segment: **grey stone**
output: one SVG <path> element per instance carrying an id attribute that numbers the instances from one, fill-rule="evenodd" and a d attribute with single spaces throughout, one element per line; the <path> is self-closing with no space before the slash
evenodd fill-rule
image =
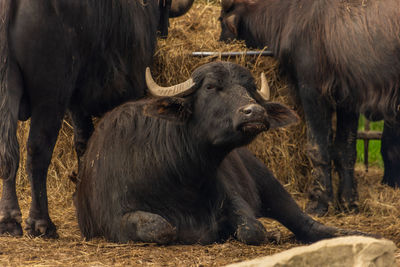
<path id="1" fill-rule="evenodd" d="M 349 236 L 323 240 L 315 243 L 311 245 L 298 247 L 279 253 L 273 255 L 239 263 L 228 265 L 230 267 L 256 267 L 260 266 L 267 267 L 321 267 L 325 266 L 334 267 L 352 267 L 362 267 L 366 266 L 371 267 L 389 267 L 396 266 L 395 255 L 397 248 L 393 242 L 385 239 L 377 239 L 369 237 L 355 236 Z"/>

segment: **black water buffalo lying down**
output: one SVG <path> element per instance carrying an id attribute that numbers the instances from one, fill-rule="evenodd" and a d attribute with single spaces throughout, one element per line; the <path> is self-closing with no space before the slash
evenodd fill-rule
<path id="1" fill-rule="evenodd" d="M 222 29 L 220 40 L 237 39 L 245 40 L 248 46 L 257 47 L 268 46 L 279 61 L 281 69 L 286 73 L 302 104 L 308 131 L 308 154 L 313 164 L 314 185 L 310 192 L 308 211 L 322 214 L 326 212 L 329 204 L 333 198 L 331 175 L 333 161 L 340 178 L 338 198 L 342 208 L 349 209 L 357 208 L 357 192 L 354 177 L 354 166 L 356 159 L 356 143 L 358 120 L 360 112 L 365 114 L 369 119 L 385 119 L 381 149 L 385 170 L 383 181 L 392 186 L 400 186 L 400 118 L 399 111 L 400 93 L 400 0 L 341 1 L 321 0 L 301 0 L 297 1 L 287 0 L 223 0 L 220 20 Z M 336 134 L 332 130 L 332 116 L 336 111 Z"/>
<path id="2" fill-rule="evenodd" d="M 29 215 L 26 221 L 26 229 L 30 235 L 52 237 L 57 236 L 56 229 L 49 216 L 46 187 L 46 177 L 54 146 L 64 114 L 68 111 L 73 122 L 75 139 L 75 145 L 78 156 L 82 155 L 93 129 L 91 117 L 100 115 L 125 101 L 142 97 L 145 89 L 144 72 L 145 67 L 151 64 L 156 43 L 157 27 L 160 20 L 159 9 L 165 9 L 157 0 L 80 0 L 76 1 L 60 0 L 55 1 L 39 0 L 0 0 L 0 177 L 4 179 L 2 195 L 0 203 L 0 234 L 22 235 L 21 213 L 18 203 L 15 185 L 16 174 L 19 162 L 19 148 L 16 136 L 17 121 L 31 119 L 31 124 L 27 146 L 27 170 L 32 190 L 32 201 Z"/>
<path id="3" fill-rule="evenodd" d="M 267 101 L 261 96 L 269 96 L 264 85 L 259 93 L 250 72 L 241 66 L 226 62 L 217 62 L 204 65 L 195 70 L 190 80 L 176 87 L 161 88 L 148 78 L 151 93 L 164 97 L 152 98 L 124 104 L 103 116 L 90 140 L 79 171 L 77 190 L 74 198 L 80 230 L 85 237 L 105 236 L 109 241 L 124 242 L 129 240 L 162 243 L 209 243 L 223 240 L 232 236 L 245 243 L 258 244 L 264 241 L 266 232 L 256 217 L 265 216 L 277 219 L 295 233 L 296 237 L 303 241 L 313 241 L 334 236 L 356 233 L 322 225 L 301 211 L 294 201 L 263 164 L 246 149 L 240 147 L 249 143 L 261 132 L 296 122 L 299 118 L 291 110 L 280 104 Z"/>

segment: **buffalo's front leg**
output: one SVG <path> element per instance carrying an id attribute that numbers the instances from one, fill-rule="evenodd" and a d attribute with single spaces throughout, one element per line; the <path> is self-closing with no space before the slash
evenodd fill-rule
<path id="1" fill-rule="evenodd" d="M 40 236 L 54 238 L 58 237 L 55 226 L 51 220 L 48 211 L 48 202 L 46 184 L 47 171 L 50 163 L 54 147 L 63 116 L 63 112 L 49 118 L 45 119 L 50 107 L 45 107 L 37 107 L 32 111 L 31 126 L 27 146 L 27 171 L 31 186 L 31 191 L 32 199 L 29 216 L 26 220 L 26 229 L 31 236 Z"/>
<path id="2" fill-rule="evenodd" d="M 260 221 L 257 220 L 255 216 L 251 214 L 246 214 L 252 210 L 244 200 L 240 198 L 235 198 L 232 203 L 232 211 L 234 215 L 230 217 L 232 218 L 236 229 L 235 232 L 235 237 L 241 242 L 251 245 L 259 245 L 267 240 L 267 232 L 265 228 Z"/>
<path id="3" fill-rule="evenodd" d="M 267 238 L 267 232 L 264 226 L 257 219 L 254 212 L 259 204 L 259 200 L 253 188 L 255 188 L 253 179 L 242 159 L 242 157 L 250 157 L 255 159 L 251 152 L 244 148 L 238 148 L 231 152 L 223 161 L 219 168 L 217 179 L 220 181 L 228 200 L 224 202 L 224 208 L 228 215 L 228 219 L 230 227 L 222 227 L 223 236 L 227 236 L 231 235 L 229 228 L 233 229 L 235 238 L 239 241 L 245 243 L 245 244 L 256 245 L 263 243 Z M 247 188 L 249 191 L 245 192 Z"/>
<path id="4" fill-rule="evenodd" d="M 384 164 L 384 174 L 382 182 L 390 186 L 395 187 L 400 187 L 400 120 L 396 123 L 393 122 L 389 123 L 385 121 L 381 143 L 381 152 Z"/>
<path id="5" fill-rule="evenodd" d="M 358 198 L 356 182 L 354 178 L 354 166 L 356 162 L 357 153 L 356 151 L 357 131 L 358 125 L 359 113 L 354 112 L 341 108 L 337 108 L 337 127 L 335 141 L 333 150 L 334 152 L 334 161 L 336 169 L 339 175 L 340 180 L 338 194 L 338 200 L 341 208 L 347 211 L 357 209 L 357 202 Z"/>
<path id="6" fill-rule="evenodd" d="M 310 198 L 307 204 L 307 212 L 315 214 L 320 216 L 326 213 L 333 198 L 333 192 L 331 178 L 331 157 L 332 135 L 331 122 L 332 124 L 332 109 L 330 104 L 325 98 L 321 96 L 317 89 L 302 85 L 300 85 L 299 89 L 307 127 L 307 132 L 308 146 L 307 151 L 312 164 L 312 168 L 313 185 L 310 191 Z"/>
<path id="7" fill-rule="evenodd" d="M 137 211 L 128 213 L 123 216 L 121 226 L 122 224 L 122 231 L 121 235 L 127 236 L 130 240 L 142 242 L 147 242 L 161 244 L 167 244 L 175 241 L 177 237 L 176 230 L 168 221 L 159 215 L 153 213 L 141 211 Z"/>
<path id="8" fill-rule="evenodd" d="M 275 219 L 281 223 L 294 233 L 297 239 L 303 242 L 314 242 L 322 239 L 348 235 L 369 235 L 358 231 L 339 229 L 339 228 L 327 226 L 318 222 L 302 211 L 295 201 L 279 182 L 260 161 L 248 155 L 249 156 L 243 158 L 249 171 L 256 182 L 260 197 L 261 203 L 261 215 Z"/>

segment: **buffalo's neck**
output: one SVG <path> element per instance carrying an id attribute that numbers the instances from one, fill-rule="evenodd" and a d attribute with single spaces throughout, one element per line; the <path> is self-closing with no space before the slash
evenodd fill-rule
<path id="1" fill-rule="evenodd" d="M 182 185 L 200 187 L 211 180 L 215 180 L 216 172 L 219 166 L 225 157 L 229 152 L 229 150 L 222 148 L 216 148 L 206 142 L 197 136 L 196 129 L 191 128 L 186 125 L 177 126 L 167 122 L 163 130 L 161 126 L 161 133 L 164 132 L 165 134 L 159 137 L 154 145 L 162 148 L 161 150 L 163 154 L 157 156 L 164 158 L 157 164 L 160 164 L 160 169 L 164 169 L 164 171 L 174 177 L 174 180 Z"/>

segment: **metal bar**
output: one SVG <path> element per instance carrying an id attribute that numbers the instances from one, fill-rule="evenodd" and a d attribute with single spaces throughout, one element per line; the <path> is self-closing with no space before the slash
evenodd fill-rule
<path id="1" fill-rule="evenodd" d="M 246 56 L 273 56 L 273 55 L 272 51 L 241 51 L 237 52 L 193 52 L 192 51 L 191 56 L 196 57 L 203 57 L 214 56 L 227 57 Z"/>

